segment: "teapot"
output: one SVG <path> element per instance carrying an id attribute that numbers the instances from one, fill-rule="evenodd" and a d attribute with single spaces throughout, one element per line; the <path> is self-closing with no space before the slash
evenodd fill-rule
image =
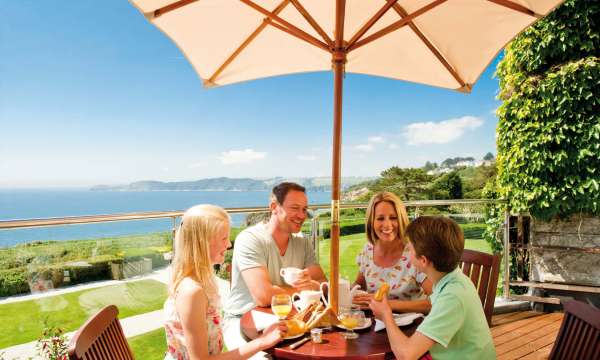
<path id="1" fill-rule="evenodd" d="M 338 307 L 350 307 L 352 304 L 352 299 L 356 291 L 360 289 L 360 285 L 356 285 L 350 290 L 350 283 L 347 279 L 340 278 L 338 282 Z M 320 283 L 320 289 L 322 294 L 321 296 L 323 301 L 326 306 L 330 305 L 324 295 L 326 294 L 323 288 L 326 284 L 328 288 L 330 283 L 326 282 Z"/>

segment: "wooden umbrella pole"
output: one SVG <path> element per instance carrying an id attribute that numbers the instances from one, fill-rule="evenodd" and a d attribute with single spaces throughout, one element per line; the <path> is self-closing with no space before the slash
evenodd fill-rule
<path id="1" fill-rule="evenodd" d="M 342 119 L 342 109 L 343 87 L 344 68 L 346 61 L 346 50 L 343 38 L 344 28 L 345 4 L 345 0 L 337 0 L 336 9 L 335 48 L 332 54 L 332 63 L 334 74 L 334 109 L 332 169 L 332 197 L 331 220 L 331 230 L 330 235 L 331 239 L 329 291 L 329 299 L 330 305 L 335 314 L 338 314 L 339 258 L 339 232 L 340 228 L 339 219 L 340 206 L 341 143 Z"/>

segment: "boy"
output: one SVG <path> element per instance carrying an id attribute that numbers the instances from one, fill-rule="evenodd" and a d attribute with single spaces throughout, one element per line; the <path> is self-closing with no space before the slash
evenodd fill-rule
<path id="1" fill-rule="evenodd" d="M 381 302 L 371 301 L 370 306 L 375 316 L 385 322 L 388 338 L 395 356 L 399 359 L 417 359 L 429 350 L 433 359 L 496 359 L 496 353 L 480 300 L 473 284 L 469 278 L 464 275 L 458 265 L 464 246 L 464 238 L 460 227 L 451 219 L 440 217 L 421 216 L 410 223 L 407 230 L 412 265 L 425 274 L 433 282 L 433 292 L 431 296 L 432 310 L 411 337 L 407 337 L 395 324 L 391 309 L 385 297 Z"/>

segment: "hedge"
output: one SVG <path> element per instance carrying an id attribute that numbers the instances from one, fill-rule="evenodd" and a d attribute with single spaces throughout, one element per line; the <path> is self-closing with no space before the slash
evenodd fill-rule
<path id="1" fill-rule="evenodd" d="M 29 292 L 29 283 L 28 285 L 26 270 L 23 268 L 15 268 L 8 270 L 0 270 L 0 296 L 9 296 Z"/>
<path id="2" fill-rule="evenodd" d="M 140 260 L 144 258 L 148 258 L 152 259 L 152 268 L 158 268 L 169 264 L 164 258 L 163 254 L 155 250 L 147 249 L 136 249 L 135 256 L 120 257 L 109 255 L 104 255 L 89 259 L 85 261 L 87 265 L 78 266 L 71 263 L 22 267 L 5 270 L 0 270 L 0 296 L 9 296 L 30 292 L 29 282 L 33 279 L 51 280 L 54 288 L 66 285 L 71 285 L 100 280 L 107 280 L 112 279 L 111 268 L 111 263 L 120 263 Z M 65 271 L 69 271 L 69 283 L 64 282 L 64 275 Z"/>

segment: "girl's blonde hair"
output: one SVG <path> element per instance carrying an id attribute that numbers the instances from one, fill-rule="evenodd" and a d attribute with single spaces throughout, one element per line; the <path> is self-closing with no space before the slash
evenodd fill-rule
<path id="1" fill-rule="evenodd" d="M 406 208 L 400 199 L 394 194 L 390 192 L 380 192 L 374 195 L 373 195 L 369 202 L 366 214 L 366 233 L 368 241 L 373 245 L 378 239 L 373 226 L 375 218 L 375 207 L 382 202 L 389 202 L 394 208 L 398 218 L 398 228 L 397 237 L 402 243 L 406 245 L 407 241 L 405 237 L 407 227 L 409 223 Z"/>
<path id="2" fill-rule="evenodd" d="M 222 229 L 230 224 L 230 216 L 220 207 L 207 204 L 201 204 L 190 208 L 183 215 L 180 226 L 176 233 L 174 241 L 174 256 L 172 264 L 172 273 L 170 287 L 170 292 L 174 295 L 179 285 L 184 278 L 189 277 L 201 284 L 207 294 L 213 294 L 217 293 L 217 287 L 214 278 L 213 265 L 210 260 L 210 250 L 209 246 L 210 240 L 215 238 Z"/>

